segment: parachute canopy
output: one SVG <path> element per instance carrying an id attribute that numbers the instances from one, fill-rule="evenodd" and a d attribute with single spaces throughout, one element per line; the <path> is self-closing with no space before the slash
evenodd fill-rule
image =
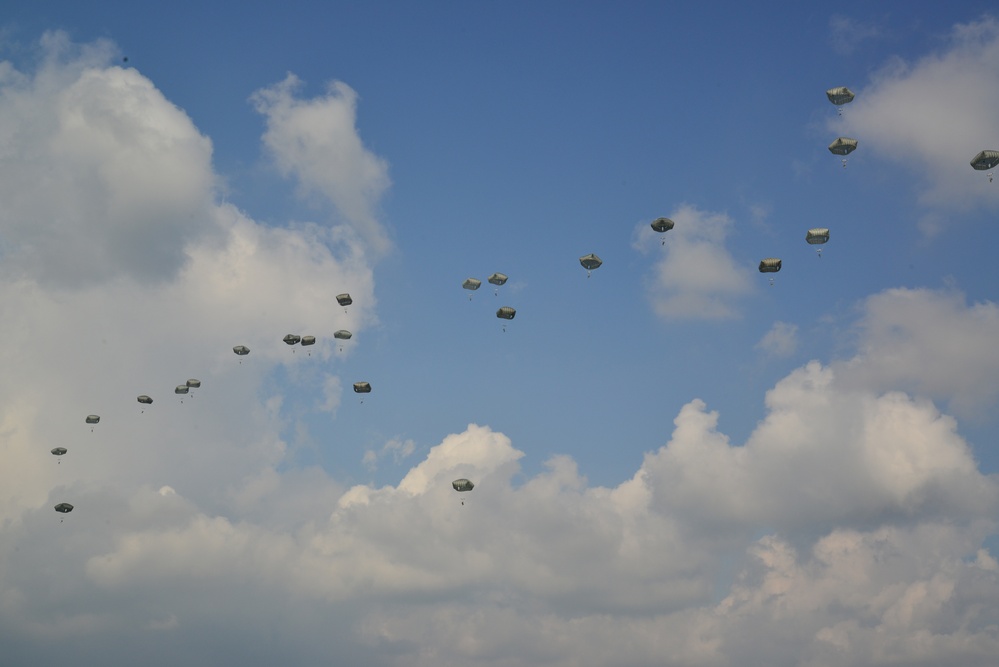
<path id="1" fill-rule="evenodd" d="M 463 478 L 460 478 L 453 481 L 452 485 L 455 491 L 461 492 L 465 492 L 470 491 L 475 487 L 474 483 L 467 479 Z"/>
<path id="2" fill-rule="evenodd" d="M 289 345 L 293 345 L 297 344 L 301 341 L 301 337 L 299 335 L 291 334 L 287 334 L 283 339 L 284 342 Z"/>
<path id="3" fill-rule="evenodd" d="M 334 336 L 336 339 L 349 340 L 352 336 L 352 332 L 342 329 L 334 332 Z"/>
<path id="4" fill-rule="evenodd" d="M 63 502 L 54 506 L 55 511 L 62 513 L 67 513 L 71 512 L 74 508 L 73 504 Z"/>
<path id="5" fill-rule="evenodd" d="M 347 293 L 343 293 L 336 296 L 337 302 L 342 306 L 346 306 L 352 304 L 352 300 L 351 296 Z"/>
<path id="6" fill-rule="evenodd" d="M 603 261 L 596 255 L 591 253 L 591 254 L 586 255 L 579 258 L 579 262 L 587 271 L 591 271 L 601 266 Z"/>
<path id="7" fill-rule="evenodd" d="M 95 424 L 99 423 L 100 419 L 100 417 L 101 416 L 92 414 L 93 415 L 88 415 L 86 418 L 86 423 L 89 424 Z"/>
<path id="8" fill-rule="evenodd" d="M 186 384 L 188 387 L 193 388 L 199 388 L 201 385 L 201 381 L 197 379 L 189 379 Z"/>
<path id="9" fill-rule="evenodd" d="M 994 168 L 999 164 L 999 151 L 993 150 L 983 150 L 976 155 L 971 161 L 971 166 L 976 170 L 982 171 Z"/>
<path id="10" fill-rule="evenodd" d="M 806 238 L 807 243 L 812 244 L 825 244 L 830 239 L 829 229 L 825 228 L 812 228 L 807 231 Z"/>
<path id="11" fill-rule="evenodd" d="M 468 278 L 461 284 L 464 289 L 473 291 L 479 289 L 481 282 L 480 280 L 473 278 Z"/>
<path id="12" fill-rule="evenodd" d="M 64 447 L 56 447 L 51 450 L 51 454 L 56 456 L 60 456 L 66 454 L 68 450 Z"/>
<path id="13" fill-rule="evenodd" d="M 175 394 L 188 394 L 190 387 L 186 385 L 178 385 L 175 389 Z"/>
<path id="14" fill-rule="evenodd" d="M 242 356 L 248 355 L 250 353 L 250 349 L 244 345 L 239 345 L 232 347 L 235 354 Z"/>
<path id="15" fill-rule="evenodd" d="M 353 384 L 353 389 L 355 393 L 371 393 L 371 387 L 368 382 L 357 382 Z"/>
<path id="16" fill-rule="evenodd" d="M 762 273 L 775 273 L 780 271 L 782 263 L 780 258 L 764 258 L 759 265 L 759 271 Z"/>
<path id="17" fill-rule="evenodd" d="M 516 312 L 514 308 L 505 306 L 497 309 L 496 316 L 499 318 L 510 320 L 514 319 Z"/>
<path id="18" fill-rule="evenodd" d="M 153 399 L 146 395 L 140 395 L 137 397 L 137 401 L 142 404 L 153 404 Z"/>
<path id="19" fill-rule="evenodd" d="M 826 92 L 827 97 L 831 103 L 837 106 L 841 106 L 854 100 L 855 94 L 847 87 L 836 87 L 828 90 Z"/>
<path id="20" fill-rule="evenodd" d="M 499 273 L 494 273 L 487 278 L 489 283 L 497 286 L 505 284 L 509 278 L 505 274 Z"/>
<path id="21" fill-rule="evenodd" d="M 855 139 L 844 137 L 839 137 L 828 146 L 828 150 L 832 153 L 841 156 L 845 156 L 856 150 L 858 143 Z"/>
<path id="22" fill-rule="evenodd" d="M 660 217 L 653 221 L 651 224 L 652 229 L 659 233 L 663 233 L 674 228 L 674 221 L 665 217 Z"/>
<path id="23" fill-rule="evenodd" d="M 315 336 L 305 336 L 301 338 L 301 345 L 304 346 L 314 345 L 316 341 Z"/>

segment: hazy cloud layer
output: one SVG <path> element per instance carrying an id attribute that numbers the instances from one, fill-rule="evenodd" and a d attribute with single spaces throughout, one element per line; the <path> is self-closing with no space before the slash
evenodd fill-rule
<path id="1" fill-rule="evenodd" d="M 673 229 L 665 233 L 665 245 L 660 242 L 662 237 L 645 222 L 637 226 L 634 233 L 634 247 L 644 253 L 661 253 L 654 266 L 654 275 L 648 280 L 648 293 L 655 310 L 660 316 L 670 319 L 723 319 L 737 316 L 736 298 L 750 290 L 750 272 L 736 262 L 725 246 L 725 240 L 734 223 L 726 214 L 704 211 L 690 205 L 683 205 L 667 216 L 676 223 Z"/>
<path id="2" fill-rule="evenodd" d="M 991 187 L 984 173 L 974 171 L 970 165 L 971 158 L 983 149 L 997 149 L 996 141 L 999 136 L 999 117 L 994 111 L 999 105 L 999 22 L 992 17 L 955 26 L 944 49 L 911 63 L 898 59 L 886 63 L 872 78 L 869 84 L 852 86 L 857 94 L 856 100 L 844 108 L 843 116 L 830 121 L 830 133 L 854 137 L 859 140 L 858 152 L 897 163 L 904 169 L 914 171 L 919 177 L 920 200 L 927 205 L 965 208 L 971 205 L 999 206 L 999 188 Z M 925 222 L 926 231 L 933 231 L 941 225 L 940 216 L 930 216 Z"/>

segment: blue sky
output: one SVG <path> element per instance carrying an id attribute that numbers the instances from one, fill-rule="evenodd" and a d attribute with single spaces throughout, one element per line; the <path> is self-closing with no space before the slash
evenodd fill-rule
<path id="1" fill-rule="evenodd" d="M 397 3 L 173 3 L 168 10 L 41 1 L 8 12 L 0 29 L 0 328 L 9 342 L 2 390 L 6 501 L 0 508 L 2 643 L 37 665 L 88 654 L 123 665 L 137 652 L 160 655 L 151 664 L 209 664 L 211 652 L 303 665 L 319 660 L 365 665 L 569 665 L 614 655 L 624 664 L 733 665 L 748 656 L 774 665 L 990 663 L 999 648 L 996 544 L 999 323 L 994 265 L 999 186 L 967 164 L 979 149 L 999 149 L 999 22 L 988 3 L 786 4 L 779 8 L 659 4 Z M 825 147 L 839 135 L 859 139 L 845 169 Z M 824 90 L 847 84 L 858 96 L 839 116 Z M 832 230 L 821 259 L 803 237 L 812 226 Z M 478 484 L 463 508 L 449 487 L 455 476 Z M 756 267 L 764 256 L 784 261 L 772 287 Z M 182 405 L 171 389 L 191 376 L 204 382 Z M 317 335 L 315 348 L 286 348 L 284 334 Z M 605 263 L 588 278 L 577 258 L 591 252 Z M 59 526 L 50 506 L 63 500 L 78 506 Z M 660 215 L 677 222 L 662 238 L 648 227 Z M 310 624 L 329 617 L 338 630 L 318 637 Z M 341 353 L 331 334 L 342 327 L 355 332 Z M 71 450 L 57 467 L 47 450 L 59 443 Z M 362 379 L 374 388 L 362 401 L 349 387 Z M 484 280 L 495 271 L 510 277 L 496 292 Z M 92 435 L 82 420 L 90 412 L 103 415 Z M 153 395 L 154 405 L 140 414 L 135 395 Z M 919 654 L 911 646 L 929 627 L 932 637 Z M 496 308 L 518 309 L 504 330 Z M 787 614 L 802 618 L 799 632 L 783 629 Z M 345 311 L 333 297 L 347 290 L 355 300 Z M 253 349 L 241 362 L 230 350 L 238 343 Z M 484 281 L 469 300 L 464 278 Z M 131 646 L 110 657 L 96 646 Z"/>

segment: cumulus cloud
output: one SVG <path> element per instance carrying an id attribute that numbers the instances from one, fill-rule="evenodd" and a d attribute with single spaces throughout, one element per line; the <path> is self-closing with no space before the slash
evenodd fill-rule
<path id="1" fill-rule="evenodd" d="M 982 149 L 996 149 L 992 143 L 999 134 L 999 120 L 993 110 L 999 105 L 999 20 L 988 17 L 953 28 L 946 48 L 913 62 L 893 59 L 876 72 L 867 86 L 856 89 L 857 97 L 844 111 L 843 116 L 829 122 L 831 133 L 858 138 L 861 150 L 915 172 L 921 177 L 920 202 L 936 207 L 950 206 L 965 209 L 971 205 L 999 206 L 999 190 L 989 187 L 984 174 L 973 171 L 968 163 Z"/>
<path id="2" fill-rule="evenodd" d="M 326 96 L 305 100 L 297 98 L 296 93 L 303 83 L 290 73 L 284 81 L 254 93 L 251 99 L 257 111 L 265 116 L 267 125 L 264 142 L 282 172 L 296 177 L 303 192 L 321 194 L 333 203 L 346 222 L 355 228 L 376 254 L 384 252 L 391 246 L 387 234 L 377 218 L 377 203 L 389 184 L 388 169 L 386 162 L 365 148 L 356 130 L 357 93 L 346 84 L 338 81 L 330 82 Z"/>
<path id="3" fill-rule="evenodd" d="M 666 233 L 666 241 L 648 284 L 649 297 L 656 312 L 664 318 L 689 319 L 719 319 L 735 317 L 738 313 L 734 300 L 749 290 L 750 272 L 737 264 L 725 246 L 725 240 L 734 223 L 726 214 L 708 212 L 689 205 L 683 205 L 668 216 L 675 222 L 675 227 Z M 653 246 L 658 253 L 660 244 L 651 240 L 660 236 L 646 222 L 635 227 L 634 248 L 647 253 Z"/>
<path id="4" fill-rule="evenodd" d="M 772 327 L 755 346 L 771 356 L 778 357 L 789 357 L 796 351 L 798 344 L 798 327 L 794 324 L 778 321 Z"/>

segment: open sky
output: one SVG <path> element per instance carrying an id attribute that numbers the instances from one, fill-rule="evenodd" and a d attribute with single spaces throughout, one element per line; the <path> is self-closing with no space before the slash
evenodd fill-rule
<path id="1" fill-rule="evenodd" d="M 6 665 L 351 665 L 359 667 L 788 666 L 993 665 L 999 652 L 999 183 L 968 163 L 982 149 L 999 150 L 999 16 L 992 2 L 680 3 L 634 2 L 256 2 L 89 3 L 37 0 L 0 14 L 0 644 Z M 826 147 L 839 135 L 859 141 L 845 166 Z M 824 91 L 848 85 L 857 97 L 838 112 Z M 804 236 L 813 226 L 831 230 L 820 257 Z M 756 267 L 767 256 L 783 259 L 772 284 Z M 286 333 L 317 336 L 315 347 L 285 346 Z M 588 277 L 578 258 L 592 252 L 604 263 Z M 450 482 L 462 476 L 477 486 L 459 497 Z M 173 392 L 190 377 L 203 383 L 184 398 Z M 649 227 L 661 215 L 676 221 L 662 236 Z M 508 323 L 494 316 L 500 305 L 517 309 Z M 510 276 L 501 288 L 485 282 L 494 271 Z M 474 294 L 461 288 L 468 276 L 484 282 Z"/>

